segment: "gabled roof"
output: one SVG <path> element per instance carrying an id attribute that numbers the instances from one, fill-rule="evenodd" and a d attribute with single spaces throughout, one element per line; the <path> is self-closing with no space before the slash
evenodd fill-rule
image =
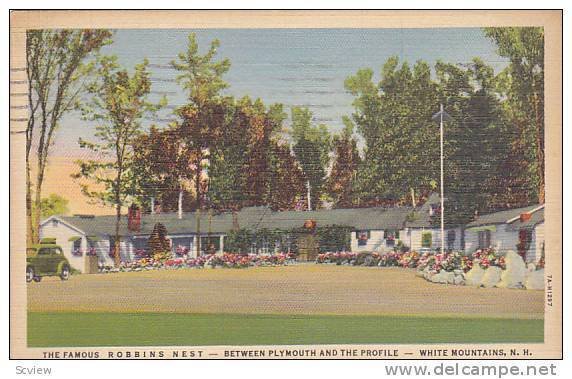
<path id="1" fill-rule="evenodd" d="M 468 228 L 487 225 L 498 224 L 504 224 L 516 221 L 522 213 L 528 213 L 526 212 L 536 211 L 531 215 L 534 216 L 539 210 L 543 210 L 543 206 L 539 205 L 530 206 L 519 208 L 502 211 L 479 216 L 478 219 L 466 225 L 467 229 Z M 543 220 L 544 211 L 542 211 L 541 215 Z M 539 217 L 538 215 L 535 217 Z"/>
<path id="2" fill-rule="evenodd" d="M 411 228 L 427 228 L 434 227 L 434 220 L 430 213 L 430 209 L 432 205 L 438 205 L 440 208 L 440 203 L 441 199 L 439 194 L 433 191 L 428 197 L 422 205 L 415 208 L 410 214 L 410 218 L 405 224 L 406 227 Z"/>
<path id="3" fill-rule="evenodd" d="M 248 229 L 290 229 L 304 226 L 304 221 L 311 219 L 315 220 L 318 226 L 344 225 L 359 230 L 372 230 L 399 229 L 403 228 L 407 215 L 411 212 L 411 208 L 404 207 L 386 208 L 355 208 L 308 211 L 289 211 L 275 212 L 266 207 L 249 207 L 235 213 L 226 213 L 209 215 L 207 211 L 202 211 L 200 217 L 200 225 L 201 233 L 229 233 L 235 226 Z M 136 233 L 127 229 L 127 216 L 122 215 L 120 227 L 121 236 L 144 235 L 150 235 L 156 223 L 162 223 L 166 228 L 169 235 L 182 234 L 195 234 L 197 227 L 196 212 L 185 212 L 180 220 L 176 213 L 145 214 L 141 216 L 140 230 Z M 86 235 L 103 236 L 112 236 L 115 232 L 115 215 L 104 216 L 58 216 L 59 219 L 81 231 Z"/>
<path id="4" fill-rule="evenodd" d="M 522 222 L 518 219 L 511 223 L 511 230 L 529 229 L 533 229 L 537 225 L 544 222 L 544 207 L 533 212 L 529 220 Z"/>

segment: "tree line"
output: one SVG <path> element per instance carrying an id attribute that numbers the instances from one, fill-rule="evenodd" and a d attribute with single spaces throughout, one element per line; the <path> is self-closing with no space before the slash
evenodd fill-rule
<path id="1" fill-rule="evenodd" d="M 217 58 L 218 40 L 214 40 L 202 55 L 194 34 L 188 36 L 187 48 L 170 63 L 177 73 L 177 83 L 185 94 L 185 104 L 173 110 L 176 121 L 146 128 L 142 120 L 166 106 L 166 101 L 150 102 L 151 80 L 147 60 L 129 69 L 120 66 L 116 58 L 98 54 L 102 47 L 112 42 L 112 32 L 104 30 L 27 31 L 27 51 L 30 115 L 27 132 L 27 211 L 29 241 L 37 240 L 41 206 L 41 189 L 50 146 L 61 117 L 73 109 L 80 110 L 83 118 L 97 123 L 94 137 L 79 141 L 80 146 L 95 152 L 99 158 L 79 160 L 75 179 L 87 179 L 92 185 L 82 181 L 82 191 L 91 199 L 115 207 L 118 237 L 123 207 L 135 204 L 149 213 L 152 201 L 164 211 L 195 211 L 199 221 L 201 212 L 236 211 L 243 207 L 263 205 L 279 210 L 331 207 L 359 207 L 406 204 L 414 206 L 438 186 L 439 142 L 438 127 L 431 118 L 442 103 L 453 119 L 445 125 L 445 190 L 450 212 L 446 212 L 448 223 L 466 222 L 479 213 L 544 202 L 544 92 L 543 29 L 528 28 L 485 28 L 483 33 L 497 45 L 499 55 L 510 61 L 500 74 L 478 58 L 464 65 L 438 61 L 433 67 L 421 60 L 412 65 L 392 57 L 382 64 L 379 81 L 374 81 L 374 70 L 365 67 L 345 80 L 345 89 L 353 95 L 354 113 L 343 118 L 344 129 L 333 135 L 326 125 L 314 123 L 310 110 L 299 106 L 290 108 L 291 127 L 286 127 L 287 112 L 281 104 L 265 105 L 261 99 L 227 96 L 224 76 L 231 68 L 230 60 Z M 37 179 L 31 180 L 32 150 L 36 149 Z"/>

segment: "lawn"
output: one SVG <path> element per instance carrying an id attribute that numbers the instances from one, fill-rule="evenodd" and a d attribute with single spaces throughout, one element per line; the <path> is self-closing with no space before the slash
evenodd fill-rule
<path id="1" fill-rule="evenodd" d="M 29 312 L 28 317 L 28 346 L 33 347 L 135 346 L 255 345 L 316 344 L 458 343 L 543 342 L 543 321 L 539 319 L 518 319 L 494 318 L 403 316 L 303 315 L 209 314 L 160 313 L 149 313 Z"/>

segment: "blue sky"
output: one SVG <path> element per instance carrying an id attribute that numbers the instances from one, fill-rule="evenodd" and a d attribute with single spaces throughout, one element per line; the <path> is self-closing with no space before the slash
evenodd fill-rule
<path id="1" fill-rule="evenodd" d="M 494 45 L 479 28 L 433 28 L 429 29 L 213 29 L 191 30 L 186 29 L 168 30 L 147 29 L 115 31 L 113 44 L 103 49 L 102 53 L 117 55 L 120 63 L 129 68 L 147 58 L 149 62 L 153 80 L 153 98 L 157 100 L 164 95 L 168 98 L 169 107 L 159 115 L 156 125 L 166 125 L 170 110 L 184 101 L 183 93 L 174 81 L 176 73 L 168 67 L 169 62 L 186 48 L 188 33 L 196 33 L 201 51 L 205 51 L 213 38 L 221 41 L 218 57 L 231 59 L 231 69 L 225 77 L 230 86 L 227 92 L 238 97 L 248 95 L 252 98 L 260 98 L 267 104 L 276 102 L 284 104 L 286 112 L 293 105 L 308 107 L 314 112 L 314 122 L 327 124 L 334 133 L 343 127 L 342 116 L 352 114 L 352 96 L 345 91 L 343 83 L 346 77 L 355 73 L 359 68 L 370 67 L 375 71 L 377 81 L 381 66 L 392 55 L 413 64 L 416 60 L 424 60 L 432 65 L 438 60 L 454 63 L 469 63 L 476 55 L 492 66 L 496 73 L 506 66 L 507 61 L 496 54 Z M 78 137 L 90 139 L 93 133 L 93 125 L 81 120 L 77 113 L 70 113 L 63 119 L 53 147 L 53 154 L 60 156 L 76 156 L 83 155 L 77 144 Z"/>

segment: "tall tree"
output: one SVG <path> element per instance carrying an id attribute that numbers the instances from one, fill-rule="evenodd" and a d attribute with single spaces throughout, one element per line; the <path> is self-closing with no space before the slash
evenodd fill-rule
<path id="1" fill-rule="evenodd" d="M 520 161 L 529 161 L 529 172 L 523 171 L 519 176 L 523 178 L 531 178 L 536 190 L 536 201 L 544 204 L 545 196 L 544 129 L 544 31 L 542 27 L 495 27 L 484 29 L 486 36 L 496 43 L 500 55 L 509 59 L 510 63 L 502 73 L 499 88 L 502 96 L 506 98 L 505 105 L 505 111 L 508 118 L 516 129 L 512 155 L 522 154 Z M 518 157 L 515 164 L 507 167 L 507 175 L 512 170 L 525 169 L 527 164 L 518 164 Z M 520 183 L 518 176 L 515 181 L 505 183 L 512 192 Z M 514 199 L 507 198 L 508 203 L 514 202 Z"/>
<path id="2" fill-rule="evenodd" d="M 333 148 L 334 154 L 332 168 L 327 183 L 328 191 L 334 202 L 334 206 L 339 208 L 350 207 L 354 205 L 354 188 L 357 171 L 361 159 L 357 147 L 357 142 L 353 136 L 353 130 L 354 126 L 349 118 L 344 117 L 345 126 L 341 134 L 333 137 Z"/>
<path id="3" fill-rule="evenodd" d="M 49 217 L 53 215 L 64 215 L 69 213 L 69 209 L 68 205 L 69 201 L 65 198 L 59 195 L 52 193 L 47 198 L 43 198 L 41 204 L 41 217 L 45 218 Z"/>
<path id="4" fill-rule="evenodd" d="M 90 142 L 80 138 L 80 146 L 99 153 L 100 159 L 78 160 L 80 171 L 73 176 L 77 179 L 81 178 L 88 179 L 103 188 L 92 190 L 88 184 L 81 183 L 83 193 L 90 198 L 115 207 L 116 213 L 114 248 L 114 259 L 117 266 L 120 262 L 120 236 L 121 210 L 128 198 L 133 196 L 133 143 L 140 134 L 142 128 L 141 121 L 147 114 L 156 112 L 160 106 L 147 101 L 151 86 L 146 60 L 141 64 L 136 65 L 132 75 L 118 65 L 116 57 L 103 57 L 100 61 L 97 74 L 99 78 L 89 88 L 92 98 L 91 104 L 83 109 L 84 118 L 96 122 L 96 141 Z"/>
<path id="5" fill-rule="evenodd" d="M 316 209 L 320 207 L 320 201 L 321 197 L 324 192 L 324 185 L 326 177 L 326 171 L 329 161 L 329 155 L 331 148 L 331 137 L 326 125 L 312 125 L 312 114 L 309 109 L 300 107 L 292 107 L 291 111 L 292 127 L 291 135 L 293 142 L 293 150 L 297 159 L 299 162 L 306 180 L 310 187 L 311 208 Z"/>
<path id="6" fill-rule="evenodd" d="M 430 68 L 426 62 L 417 62 L 412 69 L 405 61 L 400 68 L 397 57 L 391 57 L 383 66 L 379 84 L 373 83 L 373 71 L 369 69 L 361 69 L 353 76 L 348 77 L 345 82 L 346 89 L 355 96 L 353 120 L 357 126 L 357 130 L 364 140 L 364 159 L 359 168 L 357 178 L 357 189 L 361 205 L 395 204 L 405 202 L 411 188 L 422 191 L 431 187 L 438 176 L 439 136 L 431 117 L 438 108 L 439 101 L 437 85 L 432 81 Z"/>
<path id="7" fill-rule="evenodd" d="M 476 57 L 471 63 L 462 66 L 437 62 L 435 69 L 441 97 L 441 101 L 452 118 L 445 126 L 447 160 L 445 162 L 446 179 L 445 190 L 449 212 L 445 213 L 446 221 L 457 225 L 471 221 L 476 212 L 483 213 L 497 211 L 494 199 L 507 190 L 499 185 L 498 178 L 502 176 L 501 165 L 507 154 L 507 139 L 509 132 L 502 116 L 501 103 L 494 87 L 495 79 L 493 69 Z"/>
<path id="8" fill-rule="evenodd" d="M 271 156 L 269 164 L 270 184 L 267 199 L 267 204 L 273 209 L 278 211 L 289 210 L 294 210 L 305 195 L 306 191 L 306 185 L 300 164 L 292 153 L 290 146 L 287 143 L 271 142 Z"/>
<path id="9" fill-rule="evenodd" d="M 177 60 L 172 61 L 172 65 L 179 73 L 176 80 L 187 92 L 187 104 L 177 109 L 176 113 L 180 120 L 178 126 L 194 158 L 194 179 L 196 202 L 197 236 L 200 236 L 200 214 L 206 187 L 203 181 L 203 174 L 208 164 L 208 156 L 210 151 L 214 149 L 218 141 L 229 116 L 229 109 L 231 100 L 220 93 L 229 86 L 223 79 L 223 75 L 230 69 L 230 62 L 227 58 L 220 61 L 214 61 L 219 45 L 219 40 L 213 40 L 207 52 L 203 55 L 199 54 L 199 49 L 195 34 L 190 34 L 188 38 L 188 44 L 186 52 L 180 53 Z M 200 243 L 200 238 L 197 238 L 196 250 L 198 256 L 201 250 Z"/>
<path id="10" fill-rule="evenodd" d="M 26 35 L 26 69 L 28 84 L 29 117 L 26 132 L 26 182 L 27 236 L 28 243 L 37 241 L 42 208 L 42 189 L 50 146 L 52 145 L 55 132 L 64 114 L 77 108 L 81 95 L 85 89 L 85 79 L 93 70 L 93 63 L 87 61 L 103 46 L 111 42 L 112 33 L 108 30 L 86 29 L 82 30 L 27 30 Z M 35 162 L 37 167 L 35 183 L 32 183 L 31 174 L 32 157 L 31 152 L 34 147 L 36 151 Z M 34 194 L 36 200 L 31 200 Z"/>
<path id="11" fill-rule="evenodd" d="M 134 186 L 134 192 L 139 191 L 137 196 L 144 209 L 151 211 L 150 199 L 154 198 L 160 206 L 162 211 L 177 211 L 180 191 L 187 196 L 183 196 L 183 209 L 187 211 L 192 209 L 191 196 L 195 197 L 192 191 L 191 175 L 189 175 L 194 166 L 193 153 L 189 148 L 178 127 L 172 125 L 163 130 L 152 126 L 148 133 L 144 133 L 137 137 L 133 144 L 133 152 L 134 156 L 132 169 L 134 179 L 138 181 Z"/>
<path id="12" fill-rule="evenodd" d="M 244 206 L 252 206 L 265 205 L 268 201 L 271 181 L 270 166 L 272 150 L 277 131 L 281 128 L 285 115 L 280 104 L 274 104 L 267 108 L 259 98 L 253 102 L 250 98 L 245 97 L 236 102 L 231 120 L 223 129 L 219 141 L 211 152 L 209 171 L 209 199 L 214 206 L 221 210 L 236 210 Z"/>

